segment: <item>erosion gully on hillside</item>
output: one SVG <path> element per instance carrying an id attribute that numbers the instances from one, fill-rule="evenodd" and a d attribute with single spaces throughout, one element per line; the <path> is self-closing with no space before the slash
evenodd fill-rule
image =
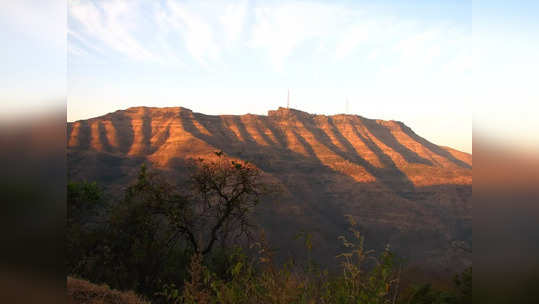
<path id="1" fill-rule="evenodd" d="M 340 249 L 337 239 L 346 229 L 345 214 L 356 216 L 367 241 L 367 247 L 380 248 L 387 244 L 411 265 L 419 265 L 429 271 L 454 273 L 471 264 L 471 255 L 453 246 L 454 242 L 471 242 L 472 155 L 449 148 L 438 146 L 419 136 L 401 122 L 368 119 L 357 115 L 316 115 L 292 109 L 280 108 L 265 115 L 203 115 L 181 107 L 169 108 L 135 107 L 91 119 L 68 123 L 68 167 L 70 180 L 95 180 L 113 194 L 133 180 L 142 163 L 147 163 L 172 179 L 180 180 L 185 173 L 185 161 L 190 158 L 213 158 L 215 151 L 222 151 L 230 157 L 249 161 L 262 170 L 267 180 L 279 184 L 283 190 L 279 196 L 259 206 L 256 212 L 257 219 L 280 258 L 286 258 L 293 252 L 305 252 L 294 238 L 299 231 L 311 231 L 314 238 L 314 258 L 323 261 L 333 260 Z"/>

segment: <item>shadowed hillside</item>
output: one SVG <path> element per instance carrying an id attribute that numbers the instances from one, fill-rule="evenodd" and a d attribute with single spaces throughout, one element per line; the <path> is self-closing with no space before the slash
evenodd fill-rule
<path id="1" fill-rule="evenodd" d="M 300 251 L 293 239 L 295 233 L 304 230 L 313 232 L 315 257 L 324 260 L 333 259 L 339 248 L 332 248 L 338 235 L 346 229 L 345 213 L 356 216 L 370 246 L 377 248 L 389 243 L 400 256 L 429 269 L 454 272 L 471 263 L 471 256 L 450 246 L 455 241 L 471 241 L 471 228 L 472 158 L 469 154 L 436 145 L 419 136 L 401 122 L 374 120 L 354 115 L 315 115 L 296 110 L 280 108 L 266 115 L 205 115 L 183 108 L 157 108 L 137 107 L 86 120 L 68 123 L 68 156 L 69 178 L 73 180 L 95 180 L 107 187 L 113 193 L 131 181 L 142 163 L 149 163 L 171 178 L 179 180 L 183 177 L 185 161 L 189 158 L 213 158 L 215 151 L 221 150 L 230 157 L 249 161 L 262 170 L 266 179 L 281 186 L 282 193 L 270 204 L 261 204 L 257 211 L 258 220 L 281 257 L 286 257 L 291 251 Z"/>

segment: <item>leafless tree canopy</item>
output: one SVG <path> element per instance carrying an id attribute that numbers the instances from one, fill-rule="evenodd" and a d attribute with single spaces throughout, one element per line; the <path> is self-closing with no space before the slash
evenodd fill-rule
<path id="1" fill-rule="evenodd" d="M 170 209 L 169 217 L 179 233 L 184 236 L 188 243 L 196 253 L 207 254 L 218 244 L 224 246 L 242 237 L 249 237 L 253 227 L 250 217 L 252 209 L 259 203 L 261 195 L 265 192 L 265 187 L 260 181 L 260 171 L 250 163 L 234 161 L 224 156 L 222 152 L 216 152 L 217 160 L 208 161 L 203 159 L 193 160 L 191 167 L 191 175 L 186 199 L 180 202 Z"/>

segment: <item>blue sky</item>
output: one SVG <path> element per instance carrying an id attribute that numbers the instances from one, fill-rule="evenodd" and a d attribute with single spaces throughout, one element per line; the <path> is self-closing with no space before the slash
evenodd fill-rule
<path id="1" fill-rule="evenodd" d="M 291 106 L 312 113 L 334 114 L 346 112 L 346 99 L 349 99 L 349 113 L 372 118 L 401 120 L 436 143 L 471 151 L 471 109 L 465 105 L 471 101 L 468 93 L 471 74 L 471 1 L 450 1 L 437 5 L 430 1 L 210 1 L 74 1 L 69 2 L 68 25 L 68 121 L 82 119 L 137 105 L 156 106 L 182 106 L 207 114 L 264 114 L 269 110 L 285 105 L 287 88 L 291 89 Z"/>
<path id="2" fill-rule="evenodd" d="M 401 120 L 432 142 L 472 152 L 472 114 L 474 127 L 492 136 L 500 134 L 521 142 L 539 143 L 530 131 L 539 124 L 529 106 L 537 107 L 538 95 L 535 73 L 538 69 L 538 3 L 534 1 L 289 1 L 171 1 L 128 0 L 58 1 L 22 0 L 6 2 L 0 12 L 0 38 L 8 47 L 0 48 L 2 68 L 0 97 L 3 117 L 10 118 L 12 112 L 41 106 L 52 100 L 67 100 L 67 120 L 71 121 L 95 116 L 131 106 L 184 106 L 199 112 L 221 114 L 265 113 L 269 110 L 286 104 L 286 89 L 291 89 L 292 107 L 315 113 L 332 114 L 345 112 L 345 99 L 349 100 L 349 113 L 372 118 Z"/>

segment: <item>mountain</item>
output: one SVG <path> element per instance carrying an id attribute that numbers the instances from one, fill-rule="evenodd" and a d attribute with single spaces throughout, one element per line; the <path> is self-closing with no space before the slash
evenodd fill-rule
<path id="1" fill-rule="evenodd" d="M 316 115 L 292 109 L 280 108 L 265 115 L 203 115 L 182 107 L 165 108 L 134 107 L 86 120 L 67 123 L 68 173 L 70 180 L 96 180 L 113 193 L 132 181 L 141 163 L 149 163 L 171 179 L 180 178 L 185 172 L 185 160 L 189 158 L 211 158 L 219 149 L 231 157 L 251 162 L 262 170 L 267 180 L 279 184 L 283 190 L 281 194 L 256 210 L 258 222 L 282 258 L 301 246 L 293 236 L 302 230 L 312 232 L 314 239 L 314 257 L 324 261 L 331 260 L 342 250 L 337 239 L 347 228 L 344 215 L 350 214 L 358 219 L 360 229 L 366 237 L 368 247 L 380 248 L 389 243 L 394 250 L 411 265 L 419 265 L 424 269 L 441 272 L 459 270 L 471 263 L 471 255 L 453 247 L 451 242 L 462 241 L 471 244 L 472 155 L 449 148 L 436 145 L 421 137 L 401 122 L 369 119 L 355 115 Z"/>

